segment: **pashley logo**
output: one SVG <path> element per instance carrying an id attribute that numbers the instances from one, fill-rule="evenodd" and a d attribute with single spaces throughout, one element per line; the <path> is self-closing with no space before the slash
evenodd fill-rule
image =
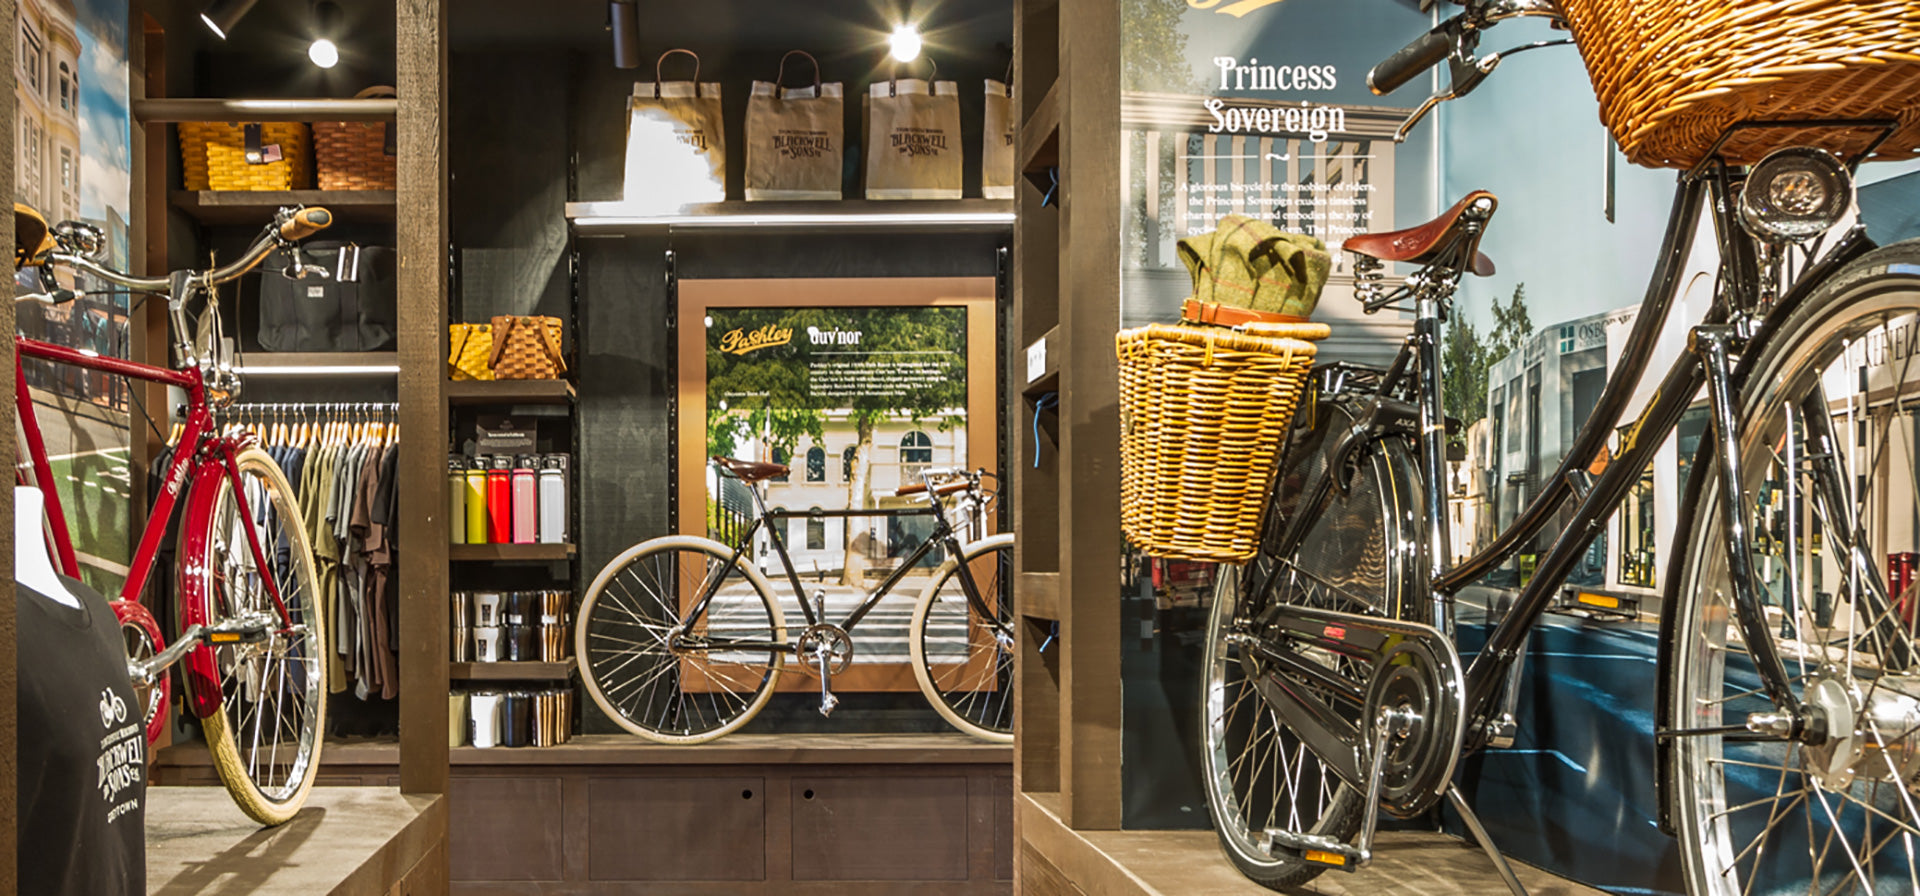
<path id="1" fill-rule="evenodd" d="M 761 349 L 790 344 L 793 330 L 769 324 L 758 328 L 750 332 L 737 328 L 726 333 L 722 338 L 720 348 L 723 353 L 742 355 Z"/>

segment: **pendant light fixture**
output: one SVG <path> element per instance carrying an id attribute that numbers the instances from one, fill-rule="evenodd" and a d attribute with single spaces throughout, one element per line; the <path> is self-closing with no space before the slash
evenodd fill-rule
<path id="1" fill-rule="evenodd" d="M 634 0 L 610 0 L 608 26 L 611 32 L 615 67 L 623 69 L 637 68 L 639 64 L 639 44 L 637 4 Z"/>
<path id="2" fill-rule="evenodd" d="M 312 6 L 312 22 L 314 37 L 307 55 L 316 66 L 325 69 L 334 67 L 339 62 L 339 50 L 333 39 L 339 32 L 340 9 L 333 0 L 319 0 Z"/>

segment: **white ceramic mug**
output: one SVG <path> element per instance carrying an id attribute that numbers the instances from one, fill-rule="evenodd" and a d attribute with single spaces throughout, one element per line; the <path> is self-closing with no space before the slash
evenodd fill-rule
<path id="1" fill-rule="evenodd" d="M 472 629 L 474 641 L 474 662 L 497 662 L 502 659 L 504 630 L 501 626 L 476 627 Z"/>
<path id="2" fill-rule="evenodd" d="M 501 625 L 504 600 L 504 595 L 499 592 L 478 592 L 473 595 L 474 613 L 474 625 L 476 629 L 482 627 L 493 627 Z"/>
<path id="3" fill-rule="evenodd" d="M 495 747 L 499 745 L 504 694 L 497 691 L 479 691 L 470 694 L 468 700 L 472 746 L 479 748 Z"/>

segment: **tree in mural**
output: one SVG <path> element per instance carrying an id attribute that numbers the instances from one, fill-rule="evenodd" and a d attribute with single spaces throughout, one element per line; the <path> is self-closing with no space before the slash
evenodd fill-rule
<path id="1" fill-rule="evenodd" d="M 854 434 L 851 460 L 845 464 L 848 509 L 867 509 L 874 506 L 871 484 L 875 428 L 885 420 L 903 418 L 947 430 L 960 423 L 966 402 L 965 361 L 966 315 L 962 308 L 857 308 L 849 309 L 717 309 L 708 341 L 707 429 L 709 454 L 729 454 L 743 438 L 757 436 L 770 448 L 790 453 L 803 437 L 821 442 L 830 412 L 844 411 Z M 867 363 L 896 364 L 879 374 L 887 377 L 888 387 L 867 392 L 817 388 L 809 364 L 810 330 L 860 332 L 858 347 L 835 348 Z M 849 519 L 841 580 L 848 586 L 864 587 L 865 549 L 872 539 L 871 520 Z M 724 350 L 730 333 L 736 349 L 761 341 L 788 340 L 741 352 Z"/>
<path id="2" fill-rule="evenodd" d="M 1449 323 L 1442 364 L 1444 374 L 1443 393 L 1445 414 L 1458 420 L 1462 431 L 1485 416 L 1490 366 L 1521 347 L 1534 331 L 1525 302 L 1524 284 L 1518 284 L 1505 304 L 1497 300 L 1491 305 L 1496 323 L 1487 338 L 1482 340 L 1471 322 L 1459 317 Z"/>

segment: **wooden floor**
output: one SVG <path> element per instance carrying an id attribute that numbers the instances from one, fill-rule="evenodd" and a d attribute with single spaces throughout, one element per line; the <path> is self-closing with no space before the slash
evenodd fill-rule
<path id="1" fill-rule="evenodd" d="M 1082 894 L 1121 894 L 1247 896 L 1272 893 L 1242 877 L 1224 856 L 1212 831 L 1071 831 L 1062 826 L 1043 795 L 1017 795 L 1026 857 L 1035 845 L 1059 866 L 1057 873 Z M 1507 891 L 1486 855 L 1476 847 L 1438 832 L 1383 832 L 1377 838 L 1371 866 L 1351 874 L 1329 871 L 1308 885 L 1288 892 L 1321 896 L 1500 896 Z M 1515 862 L 1516 872 L 1531 896 L 1606 896 L 1600 891 Z M 1028 892 L 1065 892 L 1038 883 L 1026 868 L 1016 872 L 1029 882 Z"/>
<path id="2" fill-rule="evenodd" d="M 263 896 L 387 896 L 394 893 L 435 893 L 447 890 L 448 803 L 442 796 L 406 796 L 387 788 L 315 788 L 295 818 L 276 828 L 263 828 L 243 815 L 223 787 L 151 787 L 146 790 L 147 894 L 259 894 Z"/>

